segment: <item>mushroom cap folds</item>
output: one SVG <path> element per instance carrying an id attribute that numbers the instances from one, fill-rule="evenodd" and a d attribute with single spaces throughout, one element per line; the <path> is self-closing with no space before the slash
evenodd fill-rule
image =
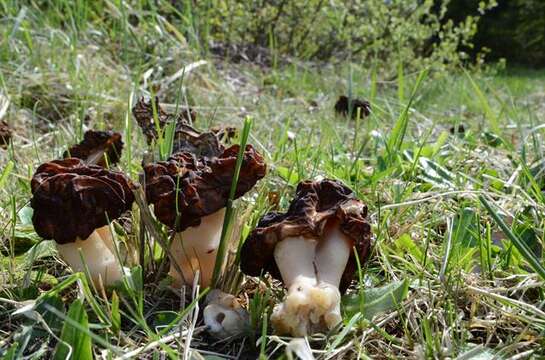
<path id="1" fill-rule="evenodd" d="M 168 124 L 174 122 L 175 124 L 172 153 L 185 152 L 189 152 L 198 156 L 213 157 L 217 156 L 222 153 L 224 149 L 219 140 L 221 136 L 217 135 L 213 132 L 201 132 L 190 125 L 196 120 L 196 113 L 190 108 L 182 109 L 178 116 L 168 113 L 161 108 L 157 97 L 155 103 L 158 122 L 161 130 Z M 137 122 L 147 139 L 148 144 L 151 144 L 158 136 L 156 125 L 153 114 L 153 105 L 151 100 L 147 101 L 142 97 L 132 110 L 134 116 Z"/>
<path id="2" fill-rule="evenodd" d="M 78 238 L 83 240 L 88 238 L 94 230 L 108 224 L 108 222 L 118 218 L 122 213 L 131 208 L 134 197 L 132 191 L 133 185 L 129 179 L 122 173 L 107 170 L 99 166 L 85 164 L 81 159 L 73 158 L 68 158 L 61 160 L 55 160 L 39 166 L 31 181 L 31 188 L 33 195 L 31 202 L 31 206 L 34 210 L 32 221 L 36 231 L 43 239 L 54 239 L 57 243 L 62 244 L 73 242 Z"/>
<path id="3" fill-rule="evenodd" d="M 319 240 L 327 230 L 328 225 L 338 225 L 340 229 L 353 243 L 359 258 L 362 263 L 367 259 L 371 245 L 371 228 L 366 219 L 367 213 L 367 206 L 356 198 L 353 192 L 339 181 L 326 179 L 319 181 L 305 181 L 298 184 L 295 197 L 286 213 L 270 212 L 261 218 L 257 226 L 250 234 L 243 245 L 241 252 L 241 270 L 248 275 L 258 276 L 263 272 L 268 272 L 275 278 L 283 280 L 274 258 L 274 251 L 276 244 L 288 237 L 301 236 Z M 352 251 L 341 280 L 339 288 L 342 293 L 348 288 L 357 270 L 357 260 Z"/>
<path id="4" fill-rule="evenodd" d="M 7 147 L 11 139 L 12 135 L 12 131 L 7 122 L 0 120 L 0 147 Z"/>
<path id="5" fill-rule="evenodd" d="M 239 150 L 239 145 L 234 145 L 224 150 L 216 157 L 211 158 L 203 157 L 196 157 L 193 153 L 185 152 L 173 154 L 168 160 L 146 165 L 144 169 L 146 180 L 146 195 L 148 203 L 154 204 L 154 211 L 156 216 L 161 222 L 177 231 L 182 231 L 192 226 L 199 226 L 202 217 L 213 213 L 226 206 L 235 169 L 236 160 Z M 262 157 L 251 145 L 247 145 L 244 152 L 242 165 L 236 189 L 235 198 L 239 197 L 251 189 L 257 181 L 266 175 L 266 165 Z M 180 215 L 178 223 L 176 225 L 177 209 Z"/>
<path id="6" fill-rule="evenodd" d="M 90 164 L 95 164 L 104 167 L 106 166 L 106 156 L 110 164 L 116 164 L 120 159 L 123 146 L 122 137 L 120 133 L 109 131 L 101 131 L 89 130 L 85 132 L 83 141 L 71 147 L 63 153 L 63 158 L 74 157 L 85 161 Z"/>
<path id="7" fill-rule="evenodd" d="M 347 96 L 343 95 L 338 98 L 338 99 L 335 105 L 335 112 L 343 116 L 348 116 L 351 111 L 351 116 L 354 120 L 357 116 L 357 111 L 359 107 L 361 117 L 366 117 L 370 115 L 370 104 L 367 100 L 353 99 L 349 99 Z"/>

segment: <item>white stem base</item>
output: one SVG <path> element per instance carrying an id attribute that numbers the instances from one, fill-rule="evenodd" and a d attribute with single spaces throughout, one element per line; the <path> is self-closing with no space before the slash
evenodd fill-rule
<path id="1" fill-rule="evenodd" d="M 74 242 L 65 244 L 57 244 L 57 249 L 62 258 L 68 263 L 74 272 L 85 272 L 85 267 L 81 260 L 82 255 L 92 280 L 98 288 L 101 279 L 103 285 L 107 286 L 111 285 L 122 278 L 124 270 L 119 262 L 110 248 L 114 244 L 108 226 L 106 226 L 96 230 L 85 240 L 77 239 Z M 81 248 L 81 257 L 80 253 Z"/>
<path id="2" fill-rule="evenodd" d="M 219 245 L 225 212 L 224 208 L 216 212 L 201 219 L 201 224 L 196 227 L 190 227 L 184 231 L 175 235 L 170 248 L 171 252 L 182 272 L 182 275 L 171 263 L 169 274 L 173 279 L 173 287 L 180 288 L 185 285 L 192 285 L 196 271 L 200 269 L 200 280 L 199 282 L 202 287 L 207 287 L 211 282 L 217 251 Z"/>
<path id="3" fill-rule="evenodd" d="M 288 334 L 299 337 L 326 330 L 331 329 L 342 321 L 340 306 L 341 296 L 338 287 L 350 254 L 350 243 L 342 233 L 335 226 L 331 226 L 319 244 L 316 240 L 300 237 L 286 238 L 277 245 L 274 252 L 275 260 L 281 273 L 283 281 L 288 288 L 288 293 L 284 301 L 276 306 L 271 317 L 272 325 L 279 334 Z"/>
<path id="4" fill-rule="evenodd" d="M 288 290 L 288 294 L 283 302 L 275 306 L 271 318 L 271 322 L 276 331 L 280 334 L 291 334 L 292 336 L 301 337 L 318 332 L 333 328 L 342 321 L 340 309 L 340 302 L 341 296 L 337 286 L 323 282 L 310 281 L 308 278 L 302 277 L 296 280 Z"/>

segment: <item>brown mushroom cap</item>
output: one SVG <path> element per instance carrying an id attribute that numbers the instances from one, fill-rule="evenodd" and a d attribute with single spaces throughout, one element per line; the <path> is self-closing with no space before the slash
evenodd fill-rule
<path id="1" fill-rule="evenodd" d="M 45 239 L 53 239 L 60 244 L 74 242 L 76 238 L 87 239 L 94 230 L 108 224 L 108 222 L 118 218 L 123 212 L 131 208 L 134 197 L 132 191 L 133 186 L 130 180 L 122 173 L 111 171 L 95 165 L 86 165 L 82 160 L 75 158 L 67 158 L 46 163 L 39 166 L 31 181 L 31 188 L 33 195 L 30 206 L 34 209 L 32 221 L 37 234 Z"/>
<path id="2" fill-rule="evenodd" d="M 198 157 L 188 152 L 176 153 L 166 161 L 146 165 L 144 169 L 146 180 L 146 194 L 148 203 L 153 204 L 156 217 L 164 224 L 180 232 L 191 226 L 199 226 L 202 217 L 213 213 L 226 206 L 235 169 L 236 160 L 239 150 L 239 145 L 234 145 L 222 151 L 220 155 L 212 158 Z M 235 194 L 236 199 L 251 189 L 257 181 L 266 175 L 266 166 L 262 157 L 251 145 L 247 145 L 244 152 L 244 156 Z M 176 225 L 177 208 L 180 214 L 179 223 Z"/>
<path id="3" fill-rule="evenodd" d="M 108 161 L 111 164 L 116 164 L 120 159 L 123 146 L 122 137 L 120 133 L 109 131 L 101 131 L 89 130 L 85 132 L 83 141 L 71 147 L 63 153 L 63 158 L 73 157 L 81 159 L 90 164 L 94 164 L 105 167 Z M 108 159 L 106 162 L 106 156 Z"/>
<path id="4" fill-rule="evenodd" d="M 301 236 L 320 240 L 326 229 L 326 225 L 338 223 L 340 230 L 352 241 L 361 263 L 366 260 L 370 250 L 371 242 L 371 228 L 366 219 L 367 213 L 367 206 L 357 199 L 352 191 L 339 181 L 326 179 L 319 181 L 304 181 L 298 184 L 294 199 L 286 213 L 271 212 L 262 217 L 257 226 L 250 234 L 243 245 L 241 252 L 241 269 L 246 275 L 257 276 L 264 272 L 268 272 L 275 278 L 283 280 L 274 258 L 275 245 L 287 237 Z M 357 270 L 357 264 L 355 255 L 352 251 L 346 267 L 342 276 L 339 288 L 342 293 L 348 288 Z"/>
<path id="5" fill-rule="evenodd" d="M 7 122 L 6 122 L 2 120 L 0 122 L 0 147 L 7 147 L 11 139 L 12 135 L 12 131 Z"/>
<path id="6" fill-rule="evenodd" d="M 360 109 L 360 117 L 366 117 L 370 115 L 370 104 L 367 100 L 354 99 L 350 99 L 346 96 L 342 95 L 338 99 L 335 105 L 335 112 L 343 116 L 348 116 L 351 111 L 351 116 L 354 120 L 356 118 L 358 113 L 358 109 Z"/>

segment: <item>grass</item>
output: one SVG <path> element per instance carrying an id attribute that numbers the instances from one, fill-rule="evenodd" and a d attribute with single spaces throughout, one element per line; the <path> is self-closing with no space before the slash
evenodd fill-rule
<path id="1" fill-rule="evenodd" d="M 0 96 L 11 103 L 4 117 L 15 131 L 12 145 L 0 153 L 0 354 L 5 358 L 62 356 L 69 348 L 58 344 L 84 343 L 79 352 L 141 358 L 169 357 L 288 358 L 288 354 L 311 352 L 317 358 L 528 358 L 545 356 L 544 282 L 542 278 L 545 205 L 543 195 L 543 131 L 545 71 L 469 72 L 457 71 L 447 74 L 406 73 L 400 67 L 395 81 L 385 80 L 378 69 L 355 63 L 332 66 L 299 63 L 266 69 L 250 64 L 233 64 L 194 49 L 195 35 L 190 29 L 178 29 L 155 8 L 121 6 L 116 2 L 51 2 L 49 6 L 7 1 L 0 5 Z M 164 283 L 161 262 L 165 255 L 159 248 L 139 247 L 148 236 L 141 231 L 138 210 L 134 211 L 132 232 L 118 236 L 128 247 L 138 248 L 140 257 L 123 286 L 110 296 L 94 290 L 82 275 L 72 275 L 49 242 L 40 240 L 33 230 L 29 212 L 30 178 L 39 163 L 59 157 L 68 145 L 81 139 L 84 128 L 112 128 L 123 133 L 126 146 L 120 168 L 137 181 L 146 142 L 128 111 L 139 95 L 150 95 L 158 90 L 171 110 L 187 103 L 198 110 L 197 128 L 226 123 L 242 129 L 245 117 L 253 118 L 249 140 L 266 158 L 270 171 L 251 194 L 234 202 L 232 231 L 227 232 L 229 263 L 223 283 L 248 304 L 253 331 L 244 338 L 219 342 L 208 337 L 197 314 L 204 289 L 186 295 L 173 292 Z M 276 286 L 266 291 L 268 279 L 243 279 L 233 262 L 238 245 L 262 214 L 269 210 L 271 194 L 276 194 L 279 208 L 286 209 L 298 180 L 322 176 L 340 179 L 350 186 L 369 207 L 375 245 L 371 259 L 363 265 L 359 280 L 345 300 L 343 326 L 337 331 L 309 338 L 307 343 L 274 336 L 267 320 L 271 305 L 284 295 Z M 356 123 L 333 115 L 335 97 L 350 90 L 354 96 L 372 99 L 372 116 Z M 185 66 L 204 59 L 208 61 L 173 82 L 168 79 Z M 450 129 L 463 123 L 466 132 L 450 134 Z M 166 236 L 159 228 L 153 237 Z"/>

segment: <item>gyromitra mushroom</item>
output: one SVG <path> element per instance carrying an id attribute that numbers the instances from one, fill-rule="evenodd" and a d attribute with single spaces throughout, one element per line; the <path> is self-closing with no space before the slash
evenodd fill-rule
<path id="1" fill-rule="evenodd" d="M 203 311 L 204 322 L 210 334 L 217 338 L 223 339 L 240 335 L 249 328 L 249 314 L 241 305 L 235 296 L 223 292 L 217 289 L 213 289 L 207 296 L 206 300 L 207 304 Z"/>
<path id="2" fill-rule="evenodd" d="M 0 147 L 7 147 L 11 139 L 12 135 L 12 131 L 7 122 L 0 120 Z"/>
<path id="3" fill-rule="evenodd" d="M 88 164 L 95 164 L 104 167 L 108 164 L 114 165 L 119 162 L 123 146 L 122 137 L 120 133 L 109 131 L 101 131 L 89 130 L 85 132 L 83 141 L 71 147 L 63 153 L 63 158 L 67 158 L 70 157 L 82 159 Z"/>
<path id="4" fill-rule="evenodd" d="M 262 217 L 257 226 L 250 234 L 243 245 L 241 252 L 241 270 L 248 275 L 257 276 L 265 272 L 282 281 L 288 289 L 288 293 L 284 301 L 275 307 L 271 319 L 272 324 L 278 333 L 302 336 L 332 328 L 341 322 L 340 303 L 340 296 L 348 287 L 357 269 L 357 262 L 353 248 L 362 262 L 367 258 L 371 243 L 371 228 L 366 220 L 367 208 L 348 187 L 335 180 L 303 181 L 297 187 L 295 197 L 286 213 L 272 212 Z"/>
<path id="5" fill-rule="evenodd" d="M 122 278 L 123 270 L 115 255 L 114 244 L 108 223 L 116 219 L 125 211 L 130 209 L 134 200 L 131 181 L 122 173 L 111 171 L 95 165 L 86 165 L 82 160 L 73 158 L 48 162 L 39 166 L 31 181 L 32 197 L 30 206 L 34 209 L 32 221 L 37 234 L 43 238 L 55 240 L 58 252 L 74 271 L 84 271 L 85 267 L 81 260 L 79 249 L 92 279 L 98 285 L 100 277 L 104 285 L 109 285 Z"/>
<path id="6" fill-rule="evenodd" d="M 370 112 L 370 104 L 367 100 L 354 99 L 350 99 L 345 95 L 340 96 L 335 105 L 335 110 L 337 114 L 344 116 L 350 115 L 354 120 L 358 115 L 358 108 L 359 110 L 360 117 L 365 117 L 369 116 Z"/>
<path id="7" fill-rule="evenodd" d="M 174 154 L 166 161 L 146 165 L 144 169 L 146 180 L 145 190 L 148 203 L 154 204 L 154 212 L 158 220 L 176 231 L 170 250 L 181 270 L 181 275 L 172 263 L 169 273 L 174 280 L 173 285 L 179 287 L 185 284 L 192 284 L 196 270 L 200 270 L 200 284 L 205 287 L 210 284 L 221 234 L 225 211 L 234 174 L 239 145 L 234 145 L 224 150 L 216 157 L 198 157 L 188 151 Z M 263 178 L 266 172 L 266 166 L 261 156 L 250 144 L 245 149 L 241 169 L 236 188 L 235 198 L 239 197 L 251 189 L 259 179 Z"/>

